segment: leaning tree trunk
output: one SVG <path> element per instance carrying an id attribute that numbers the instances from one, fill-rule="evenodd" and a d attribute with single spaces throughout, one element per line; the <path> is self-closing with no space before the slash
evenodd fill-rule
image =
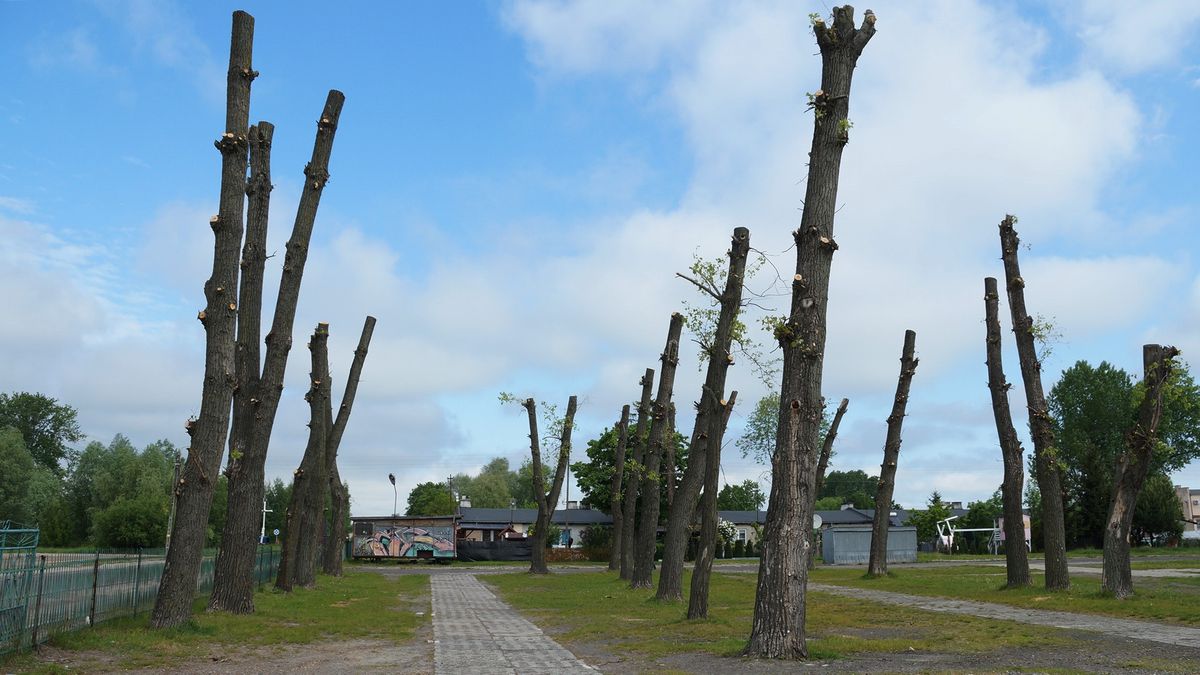
<path id="1" fill-rule="evenodd" d="M 309 440 L 299 468 L 294 473 L 292 494 L 286 515 L 287 529 L 276 584 L 280 590 L 291 591 L 294 586 L 311 587 L 315 584 L 315 569 L 320 527 L 328 482 L 325 454 L 329 439 L 328 412 L 331 386 L 328 363 L 328 324 L 319 323 L 309 344 L 312 355 L 311 385 L 306 398 L 310 405 Z"/>
<path id="2" fill-rule="evenodd" d="M 816 479 L 813 493 L 814 502 L 822 490 L 826 472 L 832 455 L 832 450 L 842 418 L 847 411 L 849 402 L 847 398 L 843 398 L 835 412 L 835 415 L 827 432 L 822 442 L 822 446 L 816 470 Z M 815 561 L 816 557 L 815 553 L 808 557 L 807 566 L 809 570 L 815 569 Z M 816 532 L 810 532 L 809 537 L 815 551 L 816 543 Z"/>
<path id="3" fill-rule="evenodd" d="M 750 234 L 748 228 L 740 227 L 733 231 L 724 291 L 720 292 L 704 281 L 684 277 L 719 304 L 720 308 L 710 345 L 706 345 L 707 359 L 706 379 L 701 391 L 684 478 L 669 509 L 662 566 L 656 597 L 660 600 L 682 600 L 682 572 L 689 534 L 701 485 L 707 472 L 716 480 L 714 471 L 719 471 L 720 441 L 714 433 L 713 422 L 722 418 L 726 403 L 724 395 L 728 369 L 734 363 L 731 350 L 734 326 L 740 309 L 746 265 L 750 247 Z M 715 456 L 718 461 L 710 464 Z"/>
<path id="4" fill-rule="evenodd" d="M 1037 481 L 1041 495 L 1043 540 L 1045 561 L 1045 586 L 1047 590 L 1065 590 L 1071 587 L 1066 556 L 1066 543 L 1061 471 L 1059 467 L 1053 424 L 1050 418 L 1041 380 L 1041 365 L 1036 352 L 1033 318 L 1027 312 L 1024 295 L 1025 282 L 1021 276 L 1018 258 L 1019 239 L 1014 227 L 1017 218 L 1008 214 L 999 226 L 1007 292 L 1028 410 L 1030 434 L 1033 442 Z"/>
<path id="5" fill-rule="evenodd" d="M 186 424 L 192 442 L 180 480 L 174 486 L 177 506 L 173 529 L 151 621 L 153 628 L 167 628 L 182 624 L 190 618 L 214 491 L 229 427 L 235 383 L 235 331 L 237 320 L 237 294 L 248 150 L 248 125 L 251 82 L 257 74 L 252 68 L 253 16 L 238 10 L 233 15 L 227 90 L 225 131 L 216 144 L 222 155 L 222 172 L 218 215 L 210 221 L 216 238 L 212 273 L 205 285 L 206 307 L 197 315 L 206 331 L 205 369 L 199 418 Z"/>
<path id="6" fill-rule="evenodd" d="M 919 360 L 914 357 L 915 341 L 915 332 L 909 329 L 905 334 L 901 360 L 901 367 L 892 411 L 887 420 L 887 432 L 884 449 L 884 457 L 878 482 L 867 576 L 883 576 L 887 574 L 887 549 L 890 520 L 890 510 L 893 497 L 899 450 L 902 442 L 901 435 L 911 381 Z"/>
<path id="7" fill-rule="evenodd" d="M 1157 432 L 1161 416 L 1163 395 L 1173 367 L 1173 358 L 1179 354 L 1178 348 L 1147 343 L 1143 348 L 1145 394 L 1139 407 L 1137 421 L 1127 438 L 1127 446 L 1118 459 L 1112 503 L 1109 512 L 1104 536 L 1102 585 L 1105 591 L 1120 600 L 1133 595 L 1130 555 L 1129 533 L 1138 497 L 1149 471 L 1157 441 Z"/>
<path id="8" fill-rule="evenodd" d="M 996 278 L 986 277 L 985 284 L 986 352 L 989 387 L 994 415 L 1004 466 L 1002 490 L 1007 581 L 1006 588 L 1023 588 L 1031 585 L 1027 550 L 1025 544 L 1024 515 L 1022 511 L 1024 471 L 1023 451 L 1012 422 L 1007 392 L 1012 387 L 1006 380 L 1002 363 L 1001 330 L 998 315 L 998 287 Z"/>
<path id="9" fill-rule="evenodd" d="M 533 484 L 538 511 L 536 522 L 530 573 L 539 574 L 547 574 L 546 554 L 548 531 L 564 480 L 571 445 L 571 437 L 577 405 L 577 396 L 570 396 L 561 432 L 558 458 L 552 484 L 548 494 L 545 489 L 544 470 L 541 459 L 540 445 L 538 438 L 536 416 L 536 404 L 532 398 L 527 399 L 523 404 L 529 416 L 532 462 Z"/>
<path id="10" fill-rule="evenodd" d="M 666 345 L 661 356 L 662 368 L 656 397 L 653 407 L 649 436 L 646 445 L 644 474 L 641 481 L 638 518 L 635 535 L 633 569 L 630 581 L 630 588 L 652 588 L 652 575 L 660 510 L 660 466 L 663 455 L 667 426 L 667 410 L 672 398 L 674 378 L 678 362 L 679 343 L 684 316 L 674 312 L 671 317 Z"/>
<path id="11" fill-rule="evenodd" d="M 613 521 L 610 542 L 609 571 L 616 571 L 620 569 L 621 549 L 624 521 L 623 517 L 622 498 L 625 458 L 628 439 L 628 426 L 630 409 L 630 405 L 624 405 L 618 425 L 618 441 L 615 451 L 613 475 L 610 490 L 611 499 L 610 504 L 610 511 Z"/>
<path id="12" fill-rule="evenodd" d="M 728 421 L 737 397 L 737 391 L 733 390 L 725 405 L 725 409 L 717 418 L 709 417 L 710 437 L 706 462 L 704 491 L 700 506 L 701 514 L 700 540 L 690 586 L 688 619 L 707 618 L 711 573 L 718 535 L 718 481 L 720 473 L 720 450 Z"/>
<path id="13" fill-rule="evenodd" d="M 321 555 L 323 573 L 334 576 L 341 576 L 345 533 L 345 522 L 349 514 L 349 507 L 346 489 L 341 480 L 337 465 L 337 455 L 351 412 L 376 321 L 375 317 L 367 315 L 348 375 L 346 385 L 336 419 L 332 419 L 331 408 L 326 409 L 326 422 L 329 428 L 326 450 L 326 463 L 330 508 L 329 526 L 323 543 Z"/>
<path id="14" fill-rule="evenodd" d="M 261 377 L 248 399 L 252 424 L 243 430 L 249 435 L 237 451 L 232 445 L 227 469 L 229 494 L 225 527 L 214 570 L 213 590 L 208 609 L 244 613 L 254 612 L 254 568 L 257 546 L 255 527 L 259 520 L 264 491 L 264 467 L 274 422 L 282 391 L 301 283 L 320 199 L 329 176 L 328 167 L 344 97 L 340 91 L 330 90 L 319 120 L 311 158 L 304 171 L 306 178 L 285 254 L 271 328 L 266 339 L 266 352 Z M 248 313 L 257 318 L 260 311 L 250 307 L 261 307 L 261 289 L 260 285 L 256 291 L 244 288 L 239 321 L 249 321 Z M 256 197 L 270 191 L 269 179 L 257 185 L 251 199 L 251 218 L 255 217 Z M 245 332 L 257 344 L 257 330 Z M 265 216 L 266 203 L 261 206 Z"/>
<path id="15" fill-rule="evenodd" d="M 655 371 L 648 367 L 640 381 L 642 389 L 638 405 L 638 419 L 633 436 L 634 448 L 632 470 L 627 466 L 626 488 L 622 505 L 624 527 L 621 545 L 621 558 L 619 578 L 626 581 L 632 577 L 634 565 L 634 549 L 637 506 L 640 481 L 644 471 L 648 432 L 652 415 L 651 410 L 652 393 Z"/>
<path id="16" fill-rule="evenodd" d="M 676 452 L 677 448 L 676 437 L 677 428 L 676 423 L 676 408 L 673 400 L 668 406 L 666 438 L 667 442 L 664 447 L 665 455 L 662 461 L 662 473 L 664 477 L 667 507 L 669 512 L 674 501 L 676 489 Z"/>
<path id="17" fill-rule="evenodd" d="M 818 19 L 813 26 L 822 57 L 822 84 L 813 101 L 815 120 L 804 206 L 799 229 L 794 234 L 797 251 L 797 265 L 789 314 L 775 331 L 783 353 L 780 419 L 772 465 L 772 484 L 757 585 L 752 629 L 744 655 L 783 659 L 806 658 L 805 626 L 807 563 L 812 548 L 803 523 L 811 520 L 815 491 L 817 446 L 823 414 L 822 379 L 830 266 L 836 245 L 833 234 L 839 172 L 843 149 L 849 138 L 848 104 L 853 72 L 862 51 L 875 32 L 875 15 L 868 11 L 860 29 L 855 28 L 852 6 L 834 7 L 832 27 Z"/>

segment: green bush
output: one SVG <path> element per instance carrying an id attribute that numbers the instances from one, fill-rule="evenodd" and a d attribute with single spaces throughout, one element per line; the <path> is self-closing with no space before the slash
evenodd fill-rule
<path id="1" fill-rule="evenodd" d="M 733 552 L 731 557 L 738 558 L 745 557 L 745 541 L 739 540 L 735 542 L 733 548 Z"/>

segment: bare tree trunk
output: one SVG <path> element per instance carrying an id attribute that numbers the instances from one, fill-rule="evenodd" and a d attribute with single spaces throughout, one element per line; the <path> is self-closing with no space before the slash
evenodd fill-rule
<path id="1" fill-rule="evenodd" d="M 652 393 L 655 371 L 648 367 L 640 381 L 642 389 L 638 406 L 638 418 L 634 433 L 634 455 L 633 459 L 634 471 L 627 470 L 626 487 L 622 503 L 624 527 L 621 545 L 621 561 L 619 578 L 625 580 L 631 579 L 634 566 L 634 549 L 637 507 L 641 477 L 644 471 L 648 431 L 652 415 L 651 410 Z"/>
<path id="2" fill-rule="evenodd" d="M 1066 545 L 1061 472 L 1059 468 L 1053 425 L 1049 415 L 1041 379 L 1041 365 L 1036 352 L 1033 320 L 1027 312 L 1024 296 L 1025 282 L 1021 276 L 1018 258 L 1019 239 L 1014 227 L 1016 218 L 1008 214 L 1000 225 L 1000 236 L 1010 310 L 1028 409 L 1030 433 L 1034 447 L 1036 477 L 1041 495 L 1043 540 L 1045 560 L 1045 586 L 1047 590 L 1065 590 L 1071 587 L 1066 556 Z"/>
<path id="3" fill-rule="evenodd" d="M 342 572 L 342 563 L 345 535 L 345 526 L 349 507 L 345 487 L 341 481 L 337 465 L 337 454 L 351 413 L 376 321 L 375 317 L 367 315 L 347 378 L 346 385 L 336 419 L 330 421 L 331 411 L 327 409 L 327 423 L 330 429 L 326 449 L 326 462 L 329 491 L 330 512 L 329 527 L 323 544 L 321 556 L 323 573 L 334 576 L 340 576 Z"/>
<path id="4" fill-rule="evenodd" d="M 822 56 L 822 87 L 814 96 L 815 122 L 801 225 L 795 233 L 797 264 L 789 316 L 775 331 L 783 352 L 780 419 L 772 465 L 772 487 L 765 526 L 751 634 L 744 655 L 784 659 L 807 658 L 805 629 L 807 558 L 811 553 L 811 517 L 814 502 L 818 439 L 823 415 L 822 378 L 829 279 L 833 252 L 837 247 L 833 235 L 840 161 L 849 132 L 848 105 L 853 70 L 864 47 L 875 33 L 875 15 L 868 11 L 860 29 L 854 27 L 853 7 L 845 6 L 833 9 L 833 26 L 815 20 L 813 27 Z"/>
<path id="5" fill-rule="evenodd" d="M 299 468 L 294 473 L 292 495 L 286 514 L 287 528 L 276 585 L 280 590 L 291 591 L 294 586 L 310 587 L 314 585 L 316 560 L 319 541 L 318 536 L 328 482 L 325 456 L 330 430 L 328 425 L 330 390 L 330 378 L 328 364 L 328 324 L 319 323 L 309 344 L 312 355 L 311 385 L 306 398 L 310 405 L 309 440 Z"/>
<path id="6" fill-rule="evenodd" d="M 674 378 L 678 362 L 679 343 L 684 316 L 674 312 L 671 317 L 666 345 L 661 356 L 662 368 L 656 397 L 653 408 L 649 437 L 646 444 L 645 463 L 645 473 L 642 478 L 639 499 L 640 507 L 635 535 L 633 570 L 630 582 L 631 588 L 652 588 L 652 576 L 660 511 L 660 466 L 664 451 L 667 423 L 667 410 L 672 398 Z"/>
<path id="7" fill-rule="evenodd" d="M 171 540 L 150 624 L 156 628 L 170 628 L 189 620 L 207 531 L 208 518 L 229 427 L 235 380 L 235 338 L 240 250 L 242 239 L 248 148 L 247 139 L 251 82 L 257 74 L 252 70 L 253 16 L 238 10 L 233 15 L 227 90 L 225 131 L 216 144 L 222 155 L 222 172 L 218 215 L 210 221 L 215 237 L 213 271 L 204 288 L 207 305 L 198 316 L 206 331 L 206 361 L 199 418 L 186 424 L 192 442 L 180 480 L 175 485 L 177 507 Z"/>
<path id="8" fill-rule="evenodd" d="M 720 450 L 729 417 L 737 399 L 737 391 L 733 390 L 722 413 L 718 418 L 709 418 L 711 440 L 708 444 L 703 497 L 701 501 L 701 525 L 700 540 L 690 586 L 688 619 L 707 618 L 711 574 L 718 534 L 718 516 L 717 505 L 720 470 Z"/>
<path id="9" fill-rule="evenodd" d="M 721 292 L 701 280 L 687 279 L 719 303 L 720 309 L 710 345 L 706 345 L 707 361 L 706 379 L 701 391 L 688 458 L 688 464 L 675 501 L 670 502 L 663 560 L 656 597 L 660 600 L 682 600 L 682 572 L 689 534 L 701 485 L 705 476 L 719 470 L 720 436 L 715 433 L 714 422 L 719 422 L 729 409 L 724 394 L 728 369 L 733 363 L 731 347 L 734 325 L 740 309 L 746 265 L 750 247 L 750 234 L 748 228 L 740 227 L 733 231 L 725 289 Z M 717 460 L 715 467 L 709 464 L 715 456 Z"/>
<path id="10" fill-rule="evenodd" d="M 814 501 L 820 495 L 835 441 L 841 421 L 848 408 L 848 399 L 843 397 L 829 428 L 822 442 L 822 447 L 818 461 L 816 472 L 817 472 L 814 490 Z M 809 570 L 815 569 L 815 553 L 808 556 L 807 566 Z M 815 550 L 817 544 L 815 532 L 810 532 L 809 538 Z"/>
<path id="11" fill-rule="evenodd" d="M 628 441 L 628 427 L 630 408 L 629 404 L 622 407 L 621 417 L 617 426 L 618 432 L 618 440 L 615 452 L 613 477 L 610 489 L 611 498 L 610 507 L 613 523 L 610 540 L 610 553 L 608 569 L 612 571 L 620 570 L 621 552 L 621 546 L 623 539 L 623 529 L 624 521 L 623 514 L 622 495 L 626 449 Z"/>
<path id="12" fill-rule="evenodd" d="M 257 548 L 257 531 L 264 492 L 264 467 L 274 422 L 281 396 L 301 283 L 320 199 L 329 176 L 328 167 L 344 97 L 340 91 L 330 90 L 319 121 L 311 159 L 304 171 L 306 178 L 285 254 L 271 328 L 266 338 L 266 352 L 261 376 L 249 399 L 252 423 L 246 431 L 249 435 L 239 453 L 231 450 L 227 469 L 229 495 L 225 527 L 214 570 L 213 590 L 208 609 L 238 613 L 254 612 L 254 565 Z M 245 288 L 239 321 L 248 321 L 250 312 L 257 318 L 261 310 L 251 310 L 252 305 L 261 308 L 261 285 L 256 292 Z M 268 181 L 256 186 L 256 193 L 269 191 Z M 252 218 L 256 197 L 252 195 Z M 256 330 L 252 340 L 258 342 Z"/>
<path id="13" fill-rule="evenodd" d="M 666 455 L 663 460 L 663 474 L 665 483 L 668 513 L 674 501 L 676 489 L 676 429 L 676 408 L 673 400 L 668 407 L 668 424 L 666 434 L 668 441 L 665 446 Z"/>
<path id="14" fill-rule="evenodd" d="M 1108 515 L 1104 538 L 1102 584 L 1105 591 L 1119 599 L 1125 599 L 1133 595 L 1129 534 L 1137 500 L 1149 471 L 1157 441 L 1157 431 L 1161 417 L 1163 394 L 1174 366 L 1173 359 L 1180 353 L 1177 348 L 1148 343 L 1143 349 L 1145 395 L 1139 407 L 1137 421 L 1127 438 L 1127 447 L 1118 459 L 1112 504 Z"/>
<path id="15" fill-rule="evenodd" d="M 901 367 L 892 411 L 887 420 L 887 432 L 884 449 L 884 458 L 878 483 L 873 522 L 871 546 L 869 555 L 868 576 L 883 576 L 887 574 L 887 549 L 890 521 L 890 515 L 899 452 L 902 440 L 901 435 L 911 381 L 919 360 L 914 357 L 915 343 L 915 331 L 906 330 L 901 360 Z"/>
<path id="16" fill-rule="evenodd" d="M 556 507 L 564 479 L 570 450 L 571 438 L 577 406 L 577 396 L 570 396 L 560 438 L 559 453 L 554 477 L 549 493 L 545 489 L 544 470 L 541 459 L 540 445 L 538 439 L 536 416 L 536 402 L 530 397 L 523 404 L 529 415 L 534 490 L 538 508 L 530 573 L 539 574 L 548 574 L 545 555 L 549 526 Z"/>
<path id="17" fill-rule="evenodd" d="M 996 278 L 986 277 L 985 282 L 986 351 L 989 387 L 994 415 L 1004 466 L 1002 489 L 1007 580 L 1006 588 L 1023 588 L 1031 585 L 1027 550 L 1025 544 L 1023 500 L 1024 466 L 1023 451 L 1012 422 L 1007 393 L 1012 384 L 1007 383 L 1002 362 L 1001 330 L 998 315 L 998 287 Z"/>

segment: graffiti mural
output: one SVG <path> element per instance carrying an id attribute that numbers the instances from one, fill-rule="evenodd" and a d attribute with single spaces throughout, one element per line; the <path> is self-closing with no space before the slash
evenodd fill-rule
<path id="1" fill-rule="evenodd" d="M 454 558 L 455 554 L 454 526 L 434 526 L 390 525 L 382 523 L 373 527 L 370 533 L 356 531 L 354 539 L 353 550 L 354 557 L 417 558 L 440 557 Z"/>

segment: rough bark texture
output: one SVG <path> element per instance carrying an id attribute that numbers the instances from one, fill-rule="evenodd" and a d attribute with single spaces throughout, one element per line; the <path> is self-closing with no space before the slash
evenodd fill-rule
<path id="1" fill-rule="evenodd" d="M 772 484 L 759 571 L 752 630 L 744 653 L 749 656 L 784 659 L 806 658 L 805 625 L 807 558 L 811 553 L 810 535 L 816 473 L 817 445 L 823 413 L 822 378 L 830 266 L 836 245 L 833 234 L 839 172 L 843 149 L 848 140 L 848 104 L 853 72 L 861 52 L 875 32 L 875 15 L 868 11 L 860 29 L 855 27 L 852 6 L 834 7 L 832 27 L 819 20 L 813 26 L 822 57 L 822 84 L 813 101 L 815 119 L 804 205 L 799 229 L 795 233 L 797 264 L 789 315 L 776 331 L 783 354 L 780 419 L 772 465 Z"/>
<path id="2" fill-rule="evenodd" d="M 1006 588 L 1028 587 L 1031 582 L 1025 538 L 1022 506 L 1024 482 L 1024 464 L 1023 451 L 1012 422 L 1007 391 L 1012 387 L 1006 380 L 1003 368 L 1001 330 L 998 315 L 998 288 L 996 279 L 988 276 L 985 280 L 985 297 L 986 352 L 989 388 L 1004 468 L 1002 490 L 1007 578 Z"/>
<path id="3" fill-rule="evenodd" d="M 887 574 L 887 546 L 890 522 L 890 516 L 899 452 L 902 441 L 902 427 L 912 378 L 919 361 L 914 356 L 916 333 L 908 329 L 905 334 L 901 359 L 901 367 L 892 411 L 887 420 L 887 433 L 884 448 L 884 457 L 878 482 L 868 567 L 868 576 L 882 576 Z"/>
<path id="4" fill-rule="evenodd" d="M 700 541 L 690 586 L 688 619 L 707 618 L 711 574 L 718 535 L 718 518 L 717 505 L 720 468 L 720 450 L 730 414 L 736 402 L 737 394 L 736 389 L 731 394 L 721 414 L 716 418 L 709 418 L 710 436 L 706 465 L 704 490 L 700 505 L 701 517 Z"/>
<path id="5" fill-rule="evenodd" d="M 253 419 L 245 444 L 239 453 L 232 452 L 226 469 L 229 493 L 225 527 L 214 570 L 214 583 L 208 609 L 244 613 L 253 612 L 254 578 L 253 569 L 257 547 L 257 528 L 264 491 L 264 467 L 274 422 L 282 391 L 301 282 L 320 199 L 329 176 L 328 167 L 344 97 L 341 92 L 330 90 L 319 121 L 311 159 L 304 171 L 306 178 L 285 254 L 271 328 L 266 338 L 266 351 L 261 378 L 249 401 Z M 249 320 L 248 290 L 238 321 Z M 261 308 L 261 286 L 256 304 Z M 256 196 L 251 195 L 252 217 Z M 264 191 L 270 189 L 268 184 L 259 187 Z"/>
<path id="6" fill-rule="evenodd" d="M 548 574 L 545 555 L 548 531 L 552 516 L 557 504 L 564 479 L 570 451 L 571 437 L 577 405 L 577 397 L 572 395 L 569 399 L 560 439 L 559 451 L 554 478 L 549 493 L 545 489 L 544 471 L 538 438 L 536 416 L 536 402 L 531 398 L 526 400 L 523 404 L 529 416 L 534 491 L 538 509 L 530 573 Z"/>
<path id="7" fill-rule="evenodd" d="M 239 253 L 242 241 L 248 146 L 247 140 L 251 82 L 256 75 L 252 69 L 253 17 L 241 10 L 233 13 L 229 68 L 227 76 L 227 101 L 225 131 L 216 144 L 222 155 L 222 172 L 218 214 L 211 222 L 215 240 L 212 275 L 205 284 L 206 307 L 198 315 L 206 333 L 205 368 L 199 417 L 186 425 L 192 441 L 180 480 L 176 483 L 177 509 L 169 548 L 151 620 L 153 628 L 166 628 L 180 625 L 190 618 L 207 528 L 208 518 L 229 428 L 235 381 L 235 336 L 239 271 Z"/>
<path id="8" fill-rule="evenodd" d="M 634 547 L 636 524 L 636 516 L 641 476 L 644 471 L 647 432 L 651 419 L 652 395 L 655 371 L 648 367 L 640 381 L 642 389 L 638 405 L 638 418 L 633 438 L 634 442 L 633 464 L 637 471 L 627 471 L 626 487 L 622 505 L 624 526 L 621 545 L 620 579 L 628 580 L 632 577 L 634 564 Z"/>
<path id="9" fill-rule="evenodd" d="M 326 414 L 329 431 L 325 453 L 330 507 L 329 528 L 323 541 L 321 556 L 323 573 L 334 576 L 342 574 L 342 563 L 345 538 L 345 523 L 349 515 L 348 497 L 337 467 L 337 454 L 351 413 L 376 321 L 375 317 L 367 316 L 355 351 L 337 416 L 333 418 L 331 408 L 327 409 Z"/>
<path id="10" fill-rule="evenodd" d="M 1104 535 L 1102 583 L 1104 590 L 1120 600 L 1133 595 L 1130 554 L 1129 532 L 1138 496 L 1148 474 L 1157 440 L 1157 432 L 1161 416 L 1163 395 L 1173 367 L 1173 358 L 1179 354 L 1178 348 L 1147 343 L 1143 348 L 1145 394 L 1139 407 L 1137 420 L 1127 439 L 1127 447 L 1118 459 L 1113 495 Z"/>
<path id="11" fill-rule="evenodd" d="M 328 324 L 319 323 L 309 343 L 312 357 L 311 385 L 306 397 L 310 407 L 309 438 L 300 466 L 294 473 L 291 499 L 286 514 L 287 525 L 276 584 L 280 590 L 291 591 L 295 586 L 310 587 L 315 584 L 315 569 L 325 497 L 328 484 L 326 456 L 330 431 L 329 424 L 330 378 L 328 364 Z"/>
<path id="12" fill-rule="evenodd" d="M 656 597 L 661 600 L 682 600 L 682 572 L 690 528 L 693 524 L 697 499 L 705 475 L 719 470 L 720 443 L 712 423 L 720 420 L 728 406 L 724 396 L 728 369 L 733 363 L 731 347 L 734 325 L 740 310 L 745 271 L 750 245 L 750 234 L 748 228 L 740 227 L 733 231 L 725 289 L 720 294 L 703 283 L 695 284 L 719 303 L 720 309 L 710 345 L 706 345 L 707 357 L 706 378 L 701 391 L 684 477 L 669 508 L 662 565 Z M 714 467 L 710 463 L 714 456 L 718 459 Z"/>
<path id="13" fill-rule="evenodd" d="M 1053 423 L 1050 418 L 1041 380 L 1041 364 L 1037 357 L 1034 332 L 1034 323 L 1026 308 L 1023 289 L 1025 284 L 1020 272 L 1018 257 L 1019 238 L 1014 228 L 1016 218 L 1008 214 L 1000 225 L 1000 236 L 1007 292 L 1028 410 L 1030 434 L 1034 447 L 1036 477 L 1041 495 L 1043 542 L 1045 561 L 1045 586 L 1047 590 L 1067 590 L 1070 586 L 1066 555 L 1066 544 L 1061 472 L 1059 468 Z"/>
<path id="14" fill-rule="evenodd" d="M 628 427 L 630 408 L 629 404 L 622 407 L 621 417 L 617 426 L 618 432 L 618 441 L 615 451 L 613 476 L 610 491 L 611 496 L 610 511 L 613 521 L 613 525 L 610 540 L 610 555 L 608 569 L 612 571 L 620 570 L 621 552 L 621 546 L 623 539 L 623 527 L 624 523 L 622 498 L 625 458 L 628 441 Z"/>
<path id="15" fill-rule="evenodd" d="M 675 441 L 677 428 L 676 423 L 676 407 L 673 401 L 668 405 L 668 422 L 666 434 L 668 441 L 664 446 L 665 456 L 662 461 L 664 481 L 665 481 L 667 508 L 670 510 L 674 501 L 676 490 L 676 445 Z"/>
<path id="16" fill-rule="evenodd" d="M 652 576 L 660 511 L 660 471 L 668 425 L 667 412 L 673 393 L 673 384 L 678 362 L 679 343 L 684 316 L 674 312 L 671 317 L 666 345 L 661 356 L 662 368 L 655 400 L 645 454 L 645 473 L 642 477 L 639 498 L 639 508 L 635 535 L 633 569 L 630 581 L 631 588 L 652 588 Z"/>

